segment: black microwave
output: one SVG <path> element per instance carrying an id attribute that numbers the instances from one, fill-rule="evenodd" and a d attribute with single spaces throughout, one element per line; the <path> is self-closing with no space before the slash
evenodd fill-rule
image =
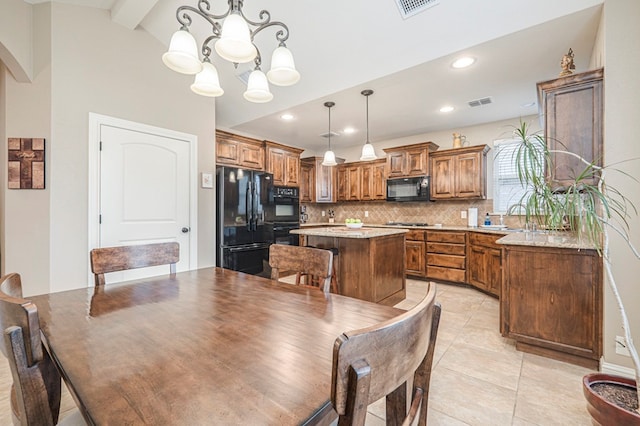
<path id="1" fill-rule="evenodd" d="M 399 202 L 414 201 L 429 201 L 429 176 L 417 176 L 415 177 L 411 177 L 387 179 L 387 201 L 395 201 Z"/>

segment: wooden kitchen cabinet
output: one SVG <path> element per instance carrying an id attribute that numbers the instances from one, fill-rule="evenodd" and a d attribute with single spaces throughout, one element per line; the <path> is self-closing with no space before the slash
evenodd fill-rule
<path id="1" fill-rule="evenodd" d="M 219 130 L 216 130 L 216 164 L 225 165 L 258 170 L 265 170 L 264 142 L 258 140 L 237 135 Z"/>
<path id="2" fill-rule="evenodd" d="M 390 178 L 414 176 L 420 176 L 429 175 L 429 159 L 430 153 L 437 150 L 439 146 L 431 141 L 422 143 L 404 146 L 383 149 L 387 155 L 387 177 Z"/>
<path id="3" fill-rule="evenodd" d="M 425 232 L 424 230 L 411 230 L 405 234 L 405 274 L 413 276 L 424 277 L 426 272 L 425 269 L 425 263 L 426 259 Z"/>
<path id="4" fill-rule="evenodd" d="M 475 232 L 469 232 L 468 239 L 467 263 L 468 267 L 467 269 L 468 283 L 477 288 L 498 297 L 500 296 L 501 285 L 502 281 L 502 246 L 495 241 L 505 236 L 501 234 L 494 234 Z"/>
<path id="5" fill-rule="evenodd" d="M 460 283 L 466 283 L 466 246 L 467 236 L 465 231 L 440 231 L 426 230 L 426 277 L 432 279 L 443 280 Z"/>
<path id="6" fill-rule="evenodd" d="M 335 203 L 337 200 L 337 166 L 322 166 L 323 157 L 308 157 L 300 160 L 301 173 L 300 194 L 300 198 L 301 202 L 321 203 Z M 344 162 L 344 159 L 336 158 L 336 162 L 340 164 Z"/>
<path id="7" fill-rule="evenodd" d="M 377 160 L 361 163 L 361 200 L 386 200 L 386 176 L 385 172 L 386 168 L 386 158 Z"/>
<path id="8" fill-rule="evenodd" d="M 603 144 L 603 77 L 605 71 L 601 68 L 595 70 L 571 75 L 543 82 L 537 83 L 540 113 L 544 123 L 544 132 L 555 169 L 549 178 L 561 185 L 565 185 L 573 181 L 575 176 L 585 168 L 584 164 L 577 158 L 564 154 L 553 153 L 557 150 L 573 152 L 589 162 L 595 161 L 596 166 L 602 166 Z M 595 179 L 589 179 L 587 183 L 596 184 Z"/>
<path id="9" fill-rule="evenodd" d="M 467 147 L 444 150 L 432 153 L 430 158 L 431 166 L 430 198 L 434 200 L 465 199 L 486 199 L 486 155 L 490 148 L 486 144 Z"/>
<path id="10" fill-rule="evenodd" d="M 280 186 L 299 186 L 300 182 L 300 155 L 304 150 L 269 141 L 265 141 L 266 163 L 265 168 L 267 172 L 273 174 L 273 184 Z"/>
<path id="11" fill-rule="evenodd" d="M 503 282 L 500 302 L 501 334 L 515 340 L 517 349 L 597 369 L 602 352 L 603 293 L 602 261 L 596 250 L 515 245 L 504 245 Z"/>

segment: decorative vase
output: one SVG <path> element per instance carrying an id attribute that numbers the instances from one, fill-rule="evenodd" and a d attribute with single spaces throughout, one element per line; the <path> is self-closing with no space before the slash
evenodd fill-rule
<path id="1" fill-rule="evenodd" d="M 624 425 L 633 426 L 640 425 L 640 414 L 627 410 L 604 398 L 593 390 L 593 386 L 600 384 L 626 390 L 635 394 L 636 392 L 636 385 L 634 380 L 618 376 L 600 373 L 592 373 L 583 377 L 583 392 L 587 402 L 587 409 L 593 420 L 593 424 L 605 426 L 612 425 Z"/>

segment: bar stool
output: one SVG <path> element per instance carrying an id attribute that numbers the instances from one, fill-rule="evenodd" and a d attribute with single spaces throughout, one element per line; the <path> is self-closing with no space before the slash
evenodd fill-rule
<path id="1" fill-rule="evenodd" d="M 323 249 L 331 251 L 333 254 L 332 272 L 330 288 L 331 293 L 339 294 L 339 285 L 337 277 L 336 263 L 336 259 L 339 253 L 338 248 L 333 247 L 331 248 L 321 248 Z M 296 285 L 299 285 L 303 277 L 306 281 L 307 285 L 319 285 L 317 278 L 304 273 L 297 272 L 296 277 Z M 319 248 L 314 246 L 306 246 L 313 248 Z"/>

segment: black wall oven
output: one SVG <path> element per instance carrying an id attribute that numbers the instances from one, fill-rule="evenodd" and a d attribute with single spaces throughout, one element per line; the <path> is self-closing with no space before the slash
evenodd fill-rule
<path id="1" fill-rule="evenodd" d="M 272 186 L 272 200 L 273 208 L 269 213 L 268 221 L 273 224 L 273 232 L 274 242 L 278 244 L 298 245 L 299 236 L 288 233 L 292 230 L 299 228 L 300 221 L 299 202 L 299 188 L 276 186 Z"/>

